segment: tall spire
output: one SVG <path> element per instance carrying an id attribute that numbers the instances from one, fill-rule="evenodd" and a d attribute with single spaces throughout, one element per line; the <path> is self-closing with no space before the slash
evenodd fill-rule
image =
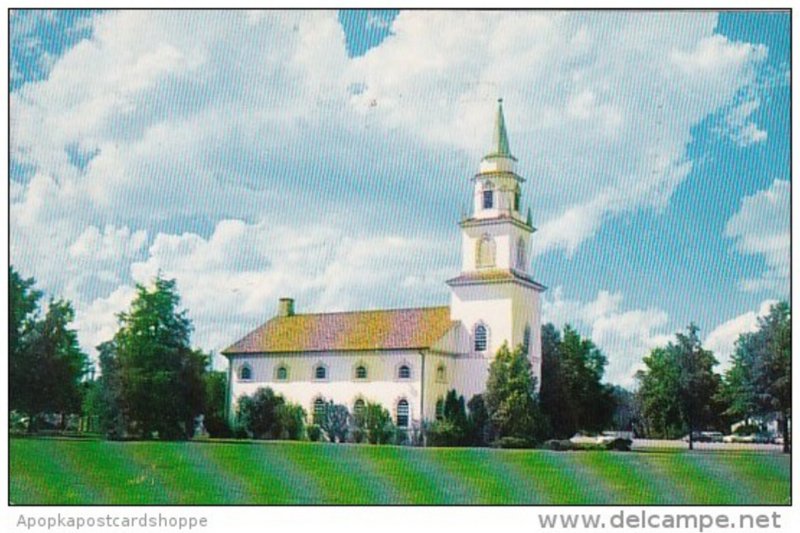
<path id="1" fill-rule="evenodd" d="M 503 111 L 503 100 L 501 97 L 498 101 L 498 108 L 496 116 L 492 145 L 490 153 L 485 157 L 504 157 L 513 158 L 510 151 L 508 138 Z"/>

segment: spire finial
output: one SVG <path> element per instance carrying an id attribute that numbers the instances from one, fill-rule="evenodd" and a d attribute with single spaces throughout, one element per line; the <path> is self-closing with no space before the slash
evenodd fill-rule
<path id="1" fill-rule="evenodd" d="M 503 108 L 503 97 L 498 98 L 498 106 L 495 123 L 492 146 L 489 156 L 512 157 L 511 155 L 504 117 Z"/>

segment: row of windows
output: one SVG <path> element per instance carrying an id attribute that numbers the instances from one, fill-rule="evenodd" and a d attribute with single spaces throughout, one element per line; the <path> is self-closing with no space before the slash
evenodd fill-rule
<path id="1" fill-rule="evenodd" d="M 401 428 L 408 428 L 410 419 L 410 407 L 407 400 L 401 398 L 396 405 L 396 415 L 395 424 Z M 320 425 L 325 414 L 326 406 L 326 402 L 322 397 L 318 397 L 314 402 L 313 415 L 313 422 Z M 353 409 L 353 415 L 358 417 L 364 414 L 366 404 L 364 400 L 360 398 L 354 402 Z"/>
<path id="2" fill-rule="evenodd" d="M 322 364 L 318 364 L 313 368 L 312 375 L 314 380 L 323 380 L 328 379 L 328 367 Z M 239 367 L 238 374 L 238 379 L 244 381 L 253 380 L 253 371 L 249 364 L 245 363 Z M 397 379 L 411 379 L 412 372 L 410 366 L 405 363 L 397 367 L 396 375 Z M 288 381 L 289 369 L 286 365 L 280 365 L 275 372 L 275 379 L 278 381 Z M 368 378 L 368 371 L 366 366 L 362 365 L 355 366 L 354 375 L 355 379 L 364 380 Z M 443 380 L 445 377 L 445 369 L 441 365 L 437 370 L 437 379 Z"/>

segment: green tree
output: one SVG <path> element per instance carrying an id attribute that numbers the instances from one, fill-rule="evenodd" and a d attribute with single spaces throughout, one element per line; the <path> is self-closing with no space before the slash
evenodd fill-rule
<path id="1" fill-rule="evenodd" d="M 685 432 L 689 432 L 689 448 L 693 448 L 694 432 L 719 423 L 722 408 L 717 400 L 720 387 L 721 377 L 712 370 L 718 364 L 712 353 L 702 347 L 698 334 L 699 328 L 691 323 L 685 333 L 677 332 L 675 342 L 670 342 L 666 347 L 654 349 L 649 356 L 644 358 L 645 370 L 637 372 L 642 409 L 648 431 L 654 437 L 676 438 Z"/>
<path id="2" fill-rule="evenodd" d="M 281 437 L 282 430 L 280 409 L 285 403 L 284 396 L 275 393 L 270 387 L 261 387 L 249 396 L 241 396 L 238 401 L 237 408 L 237 424 L 244 429 L 250 437 L 258 439 L 276 439 Z"/>
<path id="3" fill-rule="evenodd" d="M 470 445 L 477 446 L 486 446 L 491 440 L 491 430 L 489 416 L 482 394 L 476 394 L 471 398 L 467 404 L 468 412 L 468 440 Z"/>
<path id="4" fill-rule="evenodd" d="M 36 367 L 31 366 L 31 356 L 28 346 L 30 339 L 30 333 L 37 321 L 39 308 L 39 301 L 42 295 L 41 291 L 34 289 L 35 282 L 33 278 L 24 279 L 17 273 L 13 267 L 9 267 L 9 387 L 10 409 L 27 413 L 34 399 L 35 391 L 30 387 L 31 371 Z"/>
<path id="5" fill-rule="evenodd" d="M 511 438 L 527 445 L 531 445 L 541 440 L 546 434 L 546 422 L 539 408 L 536 390 L 536 380 L 533 375 L 531 365 L 523 346 L 519 346 L 512 352 L 505 342 L 498 351 L 490 366 L 484 399 L 493 433 L 498 439 Z"/>
<path id="6" fill-rule="evenodd" d="M 385 444 L 390 442 L 394 435 L 394 426 L 389 412 L 382 405 L 369 402 L 367 402 L 364 409 L 363 416 L 358 416 L 361 420 L 368 441 L 372 444 Z"/>
<path id="7" fill-rule="evenodd" d="M 442 404 L 442 418 L 434 421 L 429 427 L 427 433 L 428 444 L 434 446 L 461 446 L 469 444 L 469 424 L 465 404 L 464 397 L 457 394 L 456 390 L 450 389 L 444 399 L 439 400 Z"/>
<path id="8" fill-rule="evenodd" d="M 332 400 L 325 404 L 324 410 L 320 419 L 319 424 L 321 428 L 327 436 L 330 442 L 345 442 L 347 438 L 348 433 L 351 423 L 351 416 L 346 406 L 334 403 Z"/>
<path id="9" fill-rule="evenodd" d="M 220 371 L 207 371 L 204 376 L 205 399 L 203 413 L 204 417 L 203 419 L 204 425 L 210 436 L 215 437 L 230 437 L 232 433 L 228 423 L 225 410 L 227 393 L 228 393 L 227 373 Z"/>
<path id="10" fill-rule="evenodd" d="M 75 330 L 69 326 L 74 320 L 74 312 L 69 301 L 51 299 L 44 317 L 32 323 L 22 343 L 22 350 L 14 369 L 18 373 L 11 378 L 16 382 L 16 399 L 11 403 L 30 416 L 29 431 L 35 431 L 39 415 L 46 413 L 61 413 L 63 425 L 67 413 L 80 413 L 82 409 L 82 380 L 89 366 L 88 358 L 80 348 Z"/>
<path id="11" fill-rule="evenodd" d="M 732 365 L 726 374 L 723 395 L 729 402 L 728 414 L 747 419 L 756 416 L 765 418 L 777 415 L 784 442 L 784 452 L 790 452 L 790 437 L 788 426 L 791 415 L 791 310 L 788 302 L 779 302 L 771 307 L 767 315 L 758 319 L 757 331 L 740 335 L 732 359 Z"/>
<path id="12" fill-rule="evenodd" d="M 292 403 L 284 403 L 278 407 L 277 413 L 279 422 L 281 429 L 281 438 L 291 440 L 302 440 L 305 432 L 305 422 L 307 415 L 306 411 L 300 405 Z"/>
<path id="13" fill-rule="evenodd" d="M 94 382 L 94 386 L 90 390 L 86 402 L 85 410 L 91 419 L 96 419 L 98 425 L 97 429 L 104 433 L 110 438 L 114 439 L 126 436 L 127 430 L 123 409 L 122 390 L 118 361 L 116 355 L 116 347 L 113 341 L 107 341 L 97 346 L 100 375 Z"/>
<path id="14" fill-rule="evenodd" d="M 156 431 L 161 439 L 189 438 L 193 435 L 195 419 L 203 412 L 205 396 L 203 376 L 207 363 L 207 355 L 190 348 L 190 337 L 192 326 L 185 310 L 179 310 L 180 299 L 175 280 L 167 280 L 158 275 L 151 289 L 137 284 L 137 293 L 129 311 L 118 314 L 120 328 L 113 339 L 118 362 L 124 413 L 129 429 L 144 438 L 150 438 Z"/>
<path id="15" fill-rule="evenodd" d="M 607 361 L 604 354 L 594 345 L 590 339 L 582 338 L 575 329 L 568 325 L 564 327 L 563 336 L 551 323 L 542 327 L 542 383 L 540 395 L 542 409 L 555 436 L 559 438 L 571 437 L 578 430 L 598 432 L 611 426 L 614 409 L 614 400 L 611 386 L 601 383 Z"/>

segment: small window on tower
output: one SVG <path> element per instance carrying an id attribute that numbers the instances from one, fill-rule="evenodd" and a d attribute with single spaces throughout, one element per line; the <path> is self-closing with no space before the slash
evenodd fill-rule
<path id="1" fill-rule="evenodd" d="M 483 192 L 483 208 L 485 209 L 489 209 L 493 208 L 493 190 L 486 190 L 484 191 Z"/>
<path id="2" fill-rule="evenodd" d="M 518 212 L 520 208 L 520 200 L 521 194 L 520 189 L 518 186 L 515 190 L 514 201 L 514 210 Z"/>

